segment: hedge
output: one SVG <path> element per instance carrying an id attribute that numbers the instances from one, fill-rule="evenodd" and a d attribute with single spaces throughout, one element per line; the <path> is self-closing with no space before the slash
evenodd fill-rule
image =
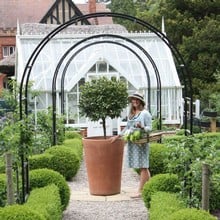
<path id="1" fill-rule="evenodd" d="M 47 168 L 58 172 L 64 176 L 66 180 L 70 180 L 71 178 L 75 176 L 80 166 L 80 161 L 81 157 L 80 155 L 76 155 L 75 151 L 72 150 L 72 148 L 65 146 L 61 145 L 57 145 L 46 150 L 45 153 L 39 155 L 35 155 L 29 158 L 30 170 L 36 169 Z"/>
<path id="2" fill-rule="evenodd" d="M 36 169 L 46 168 L 50 168 L 51 170 L 51 159 L 53 156 L 53 155 L 46 153 L 42 153 L 44 154 L 40 154 L 34 155 L 30 157 L 29 158 L 29 166 L 31 170 Z"/>
<path id="3" fill-rule="evenodd" d="M 150 220 L 167 220 L 172 213 L 181 209 L 186 208 L 186 207 L 183 201 L 179 199 L 177 195 L 173 193 L 163 192 L 158 192 L 154 194 L 153 194 L 151 199 L 150 206 L 151 207 L 149 211 L 150 213 Z"/>
<path id="4" fill-rule="evenodd" d="M 53 185 L 49 185 L 42 188 L 37 188 L 32 190 L 28 198 L 28 202 L 24 205 L 27 206 L 33 210 L 37 211 L 39 213 L 43 216 L 44 216 L 46 220 L 52 220 L 50 219 L 56 220 L 60 220 L 62 216 L 61 203 L 58 187 L 56 185 L 52 184 Z"/>
<path id="5" fill-rule="evenodd" d="M 170 215 L 169 220 L 200 220 L 217 220 L 217 218 L 211 215 L 207 212 L 203 210 L 198 210 L 194 208 L 185 208 L 173 213 L 173 214 Z"/>
<path id="6" fill-rule="evenodd" d="M 166 149 L 167 149 L 163 144 L 155 143 L 151 143 L 150 146 L 150 156 L 149 160 L 150 166 L 150 170 L 151 176 L 158 174 L 166 173 L 166 165 L 164 161 Z"/>
<path id="7" fill-rule="evenodd" d="M 80 161 L 82 160 L 83 156 L 83 149 L 82 140 L 80 139 L 68 139 L 64 141 L 63 144 L 63 145 L 71 148 L 75 153 L 78 157 Z"/>
<path id="8" fill-rule="evenodd" d="M 7 193 L 6 189 L 7 191 L 6 180 L 6 175 L 4 174 L 0 174 L 0 207 L 4 207 L 6 203 L 7 197 Z"/>
<path id="9" fill-rule="evenodd" d="M 65 139 L 82 139 L 82 137 L 80 133 L 75 131 L 65 131 Z"/>
<path id="10" fill-rule="evenodd" d="M 180 188 L 180 184 L 178 178 L 178 176 L 174 174 L 159 174 L 154 176 L 147 182 L 146 182 L 143 188 L 142 195 L 145 205 L 148 209 L 150 206 L 151 196 L 155 193 L 159 191 L 172 192 L 178 192 Z"/>
<path id="11" fill-rule="evenodd" d="M 30 207 L 22 205 L 13 205 L 11 206 L 7 206 L 3 208 L 0 209 L 0 219 L 3 220 L 46 220 L 46 218 L 39 213 L 38 214 L 36 210 L 32 210 Z"/>
<path id="12" fill-rule="evenodd" d="M 44 152 L 53 155 L 53 157 L 51 157 L 50 163 L 47 168 L 53 169 L 54 170 L 58 172 L 64 176 L 66 180 L 70 180 L 71 178 L 75 176 L 80 166 L 80 162 L 74 151 L 70 148 L 65 146 L 59 145 L 61 146 L 55 146 L 48 149 Z"/>
<path id="13" fill-rule="evenodd" d="M 55 171 L 48 169 L 38 169 L 30 171 L 30 186 L 31 190 L 35 188 L 44 187 L 51 184 L 55 184 L 59 189 L 60 199 L 61 197 L 62 210 L 65 210 L 69 202 L 70 196 L 70 190 L 65 179 L 62 175 Z"/>

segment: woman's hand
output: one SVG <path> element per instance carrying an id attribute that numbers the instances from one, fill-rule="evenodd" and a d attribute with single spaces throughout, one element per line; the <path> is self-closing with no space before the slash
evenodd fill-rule
<path id="1" fill-rule="evenodd" d="M 120 136 L 118 135 L 114 136 L 109 138 L 109 139 L 111 143 L 113 143 L 118 139 L 119 139 Z"/>
<path id="2" fill-rule="evenodd" d="M 136 125 L 137 128 L 142 128 L 141 123 L 139 122 L 137 122 Z"/>

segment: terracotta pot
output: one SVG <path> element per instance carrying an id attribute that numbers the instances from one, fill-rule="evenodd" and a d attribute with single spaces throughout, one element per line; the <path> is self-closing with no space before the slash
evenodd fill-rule
<path id="1" fill-rule="evenodd" d="M 121 189 L 121 182 L 122 166 L 123 158 L 124 144 L 123 140 L 118 139 L 114 143 L 110 143 L 109 139 L 104 139 L 100 137 L 94 137 L 90 138 L 84 138 L 83 143 L 85 156 L 85 160 L 89 184 L 89 190 L 92 195 L 112 195 L 120 193 Z"/>

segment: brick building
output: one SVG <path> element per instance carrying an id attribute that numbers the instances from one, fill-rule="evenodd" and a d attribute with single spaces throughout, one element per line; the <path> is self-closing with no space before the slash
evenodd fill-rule
<path id="1" fill-rule="evenodd" d="M 11 0 L 2 0 L 0 3 L 0 65 L 0 89 L 7 86 L 7 77 L 13 76 L 15 73 L 15 69 L 14 65 L 16 56 L 14 55 L 16 46 L 16 42 L 17 26 L 26 23 L 36 23 L 57 24 L 61 24 L 71 19 L 71 18 L 85 14 L 96 12 L 102 12 L 107 11 L 105 3 L 96 3 L 96 0 L 89 0 L 87 4 L 80 4 L 76 5 L 72 0 L 24 0 L 17 1 Z M 108 23 L 112 23 L 112 18 L 99 18 L 101 19 L 86 20 L 77 25 L 84 25 Z"/>

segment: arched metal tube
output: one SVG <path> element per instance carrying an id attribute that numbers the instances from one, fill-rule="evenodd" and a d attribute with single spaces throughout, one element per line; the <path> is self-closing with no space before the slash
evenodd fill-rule
<path id="1" fill-rule="evenodd" d="M 149 94 L 148 99 L 148 103 L 149 107 L 151 105 L 150 98 L 150 93 L 151 95 L 150 89 L 151 91 L 150 79 L 148 70 L 144 62 L 138 54 L 132 49 L 125 45 L 118 42 L 106 40 L 102 40 L 104 41 L 93 42 L 89 44 L 82 47 L 73 54 L 69 60 L 65 67 L 68 67 L 71 61 L 82 51 L 88 47 L 98 44 L 105 43 L 111 44 L 115 44 L 121 46 L 125 48 L 134 54 L 139 60 L 143 66 L 145 70 L 147 78 L 148 78 L 148 92 Z M 59 68 L 67 55 L 74 49 L 74 45 L 73 47 L 69 48 L 64 55 L 63 55 L 58 64 L 56 70 L 54 74 L 52 86 L 52 99 L 53 117 L 53 135 L 54 146 L 56 143 L 56 82 L 59 71 Z M 61 87 L 61 106 L 63 102 L 64 104 L 64 79 L 66 72 L 67 68 L 66 70 L 65 68 L 62 74 Z"/>

